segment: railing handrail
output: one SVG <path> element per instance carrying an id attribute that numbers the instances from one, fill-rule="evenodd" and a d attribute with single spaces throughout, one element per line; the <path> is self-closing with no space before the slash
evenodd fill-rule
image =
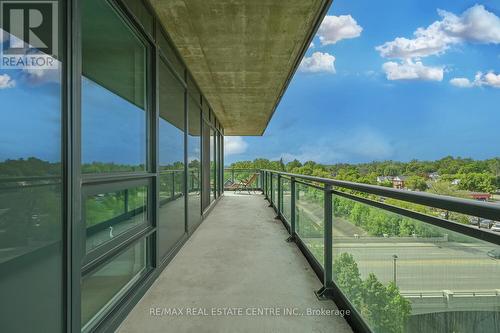
<path id="1" fill-rule="evenodd" d="M 48 180 L 61 179 L 63 175 L 47 175 L 45 176 L 16 176 L 8 177 L 6 176 L 0 177 L 0 183 L 10 183 L 14 182 L 33 181 L 41 181 Z"/>
<path id="2" fill-rule="evenodd" d="M 160 174 L 165 173 L 176 173 L 174 172 L 181 173 L 185 171 L 182 169 L 163 169 L 159 170 L 159 172 Z"/>
<path id="3" fill-rule="evenodd" d="M 334 197 L 344 198 L 398 215 L 433 226 L 482 241 L 488 242 L 488 250 L 492 245 L 500 246 L 500 234 L 491 231 L 437 217 L 432 213 L 424 213 L 395 205 L 390 205 L 383 200 L 379 200 L 366 196 L 339 190 L 339 188 L 348 189 L 363 193 L 383 196 L 432 207 L 498 220 L 500 216 L 500 205 L 434 194 L 393 189 L 384 187 L 305 175 L 295 174 L 281 171 L 262 169 L 261 173 L 263 193 L 273 209 L 277 214 L 276 218 L 281 220 L 289 232 L 290 236 L 286 241 L 295 242 L 306 258 L 314 271 L 322 282 L 322 287 L 315 292 L 317 297 L 321 299 L 334 299 L 338 307 L 350 310 L 352 314 L 347 318 L 356 331 L 365 332 L 373 332 L 366 320 L 353 303 L 352 295 L 344 292 L 334 277 L 333 244 L 334 240 Z M 310 238 L 306 234 L 302 235 L 298 232 L 296 222 L 302 223 L 296 214 L 299 207 L 296 202 L 302 195 L 300 190 L 296 191 L 297 184 L 302 184 L 323 193 L 323 198 L 313 197 L 323 202 L 323 224 L 317 226 L 322 229 L 322 237 L 323 241 L 319 248 L 312 249 L 301 237 Z M 290 181 L 290 191 L 288 204 L 291 209 L 286 217 L 283 208 L 283 191 L 282 182 L 283 178 Z M 386 237 L 381 229 L 371 233 L 377 235 L 381 240 Z M 394 266 L 394 282 L 396 285 L 396 262 L 397 256 L 393 254 Z M 313 252 L 322 248 L 323 256 L 321 263 L 318 254 Z M 444 295 L 445 291 L 439 291 L 431 295 L 434 297 Z M 391 224 L 399 224 L 401 220 L 387 220 Z M 458 243 L 463 242 L 461 238 L 450 239 Z M 469 296 L 469 294 L 456 293 L 458 297 Z M 448 240 L 447 232 L 441 234 Z M 422 294 L 414 294 L 414 297 L 422 297 Z M 479 291 L 476 295 L 486 295 Z M 351 239 L 357 238 L 355 233 Z"/>
<path id="4" fill-rule="evenodd" d="M 232 170 L 237 171 L 261 171 L 261 169 L 255 168 L 224 168 L 225 171 L 234 171 Z"/>
<path id="5" fill-rule="evenodd" d="M 390 188 L 377 185 L 365 184 L 319 177 L 306 175 L 297 174 L 274 170 L 262 169 L 264 171 L 281 175 L 286 176 L 343 188 L 395 199 L 431 207 L 479 217 L 496 221 L 500 221 L 500 204 L 496 204 L 469 199 L 448 196 L 429 193 Z"/>

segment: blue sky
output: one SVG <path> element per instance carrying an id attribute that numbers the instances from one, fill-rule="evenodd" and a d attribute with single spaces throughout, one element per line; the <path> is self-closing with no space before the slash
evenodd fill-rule
<path id="1" fill-rule="evenodd" d="M 500 10 L 499 1 L 387 1 L 335 0 L 277 110 L 263 137 L 226 137 L 226 164 L 240 160 L 251 160 L 257 157 L 309 160 L 325 163 L 348 162 L 352 163 L 385 160 L 437 159 L 447 155 L 470 157 L 481 159 L 500 156 L 499 126 L 500 122 Z"/>
<path id="2" fill-rule="evenodd" d="M 500 5 L 499 0 L 480 1 L 387 1 L 335 0 L 293 80 L 263 137 L 229 137 L 226 141 L 226 163 L 257 158 L 313 160 L 324 163 L 349 162 L 353 163 L 381 160 L 437 159 L 447 155 L 470 157 L 481 159 L 500 156 L 500 139 L 497 133 L 500 122 Z M 60 73 L 55 70 L 0 70 L 0 161 L 34 156 L 45 160 L 60 161 L 61 114 Z M 87 84 L 89 112 L 83 120 L 92 131 L 82 138 L 88 148 L 83 157 L 85 162 L 98 161 L 136 164 L 144 162 L 144 117 L 134 106 L 114 99 L 106 91 Z M 109 127 L 108 123 L 118 123 L 126 114 L 105 111 L 109 102 L 126 110 L 133 126 Z M 165 135 L 162 140 L 173 142 Z"/>

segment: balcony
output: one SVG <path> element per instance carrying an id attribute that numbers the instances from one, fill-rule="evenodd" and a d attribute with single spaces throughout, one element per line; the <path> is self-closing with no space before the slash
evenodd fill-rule
<path id="1" fill-rule="evenodd" d="M 150 331 L 162 331 L 167 327 L 173 331 L 190 331 L 202 329 L 208 331 L 330 331 L 401 332 L 450 331 L 451 327 L 461 332 L 497 332 L 500 324 L 500 284 L 498 278 L 500 271 L 500 234 L 456 222 L 450 218 L 452 213 L 498 220 L 500 209 L 499 205 L 469 200 L 266 170 L 231 170 L 225 170 L 225 187 L 237 192 L 226 192 L 220 202 L 160 276 L 148 293 L 136 306 L 121 326 L 119 332 L 133 332 L 146 328 Z M 253 315 L 255 309 L 280 309 L 280 315 Z M 308 310 L 333 310 L 333 316 L 306 315 Z M 242 315 L 231 313 L 211 313 L 225 308 L 241 309 Z M 338 316 L 337 308 L 350 312 L 344 316 Z M 424 213 L 423 207 L 431 209 L 432 214 Z M 299 312 L 286 314 L 288 308 Z"/>
<path id="2" fill-rule="evenodd" d="M 287 243 L 288 232 L 276 218 L 274 213 L 261 194 L 236 194 L 228 192 L 162 273 L 143 299 L 137 304 L 120 328 L 119 332 L 191 332 L 198 331 L 221 332 L 268 332 L 272 331 L 301 332 L 352 332 L 344 318 L 336 314 L 323 316 L 312 315 L 299 316 L 285 313 L 291 311 L 307 314 L 308 309 L 316 311 L 320 310 L 336 312 L 337 308 L 332 301 L 319 301 L 313 292 L 321 287 L 321 283 L 298 248 L 292 243 Z M 234 312 L 216 315 L 211 311 L 224 311 L 224 308 L 232 308 Z M 164 309 L 180 309 L 182 313 L 178 312 L 167 314 Z M 267 316 L 257 311 L 268 311 Z M 149 311 L 159 311 L 155 316 Z"/>

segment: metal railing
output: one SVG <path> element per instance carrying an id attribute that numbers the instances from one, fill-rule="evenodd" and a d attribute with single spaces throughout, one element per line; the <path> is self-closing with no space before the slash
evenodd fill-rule
<path id="1" fill-rule="evenodd" d="M 261 174 L 259 169 L 244 168 L 224 168 L 224 177 L 223 182 L 224 186 L 224 190 L 228 190 L 228 191 L 233 189 L 232 185 L 248 180 L 253 176 L 251 175 L 257 174 L 257 176 L 253 182 L 249 186 L 249 190 L 260 190 L 262 187 L 261 179 Z"/>
<path id="2" fill-rule="evenodd" d="M 416 267 L 432 274 L 448 267 L 464 262 L 464 270 L 470 273 L 469 267 L 473 269 L 480 282 L 483 277 L 492 288 L 490 293 L 494 294 L 500 287 L 499 275 L 500 271 L 500 234 L 473 226 L 444 219 L 436 212 L 442 210 L 496 221 L 500 221 L 500 204 L 491 203 L 421 192 L 410 191 L 270 170 L 259 170 L 263 193 L 290 233 L 289 241 L 295 241 L 323 283 L 322 288 L 315 293 L 320 298 L 333 298 L 339 307 L 351 310 L 351 316 L 346 318 L 356 331 L 391 331 L 359 309 L 361 302 L 364 308 L 370 307 L 361 300 L 366 290 L 354 291 L 342 281 L 342 259 L 357 267 L 353 271 L 359 280 L 366 278 L 365 283 L 373 282 L 374 277 L 369 274 L 374 265 L 382 265 L 374 279 L 380 278 L 384 283 L 392 283 L 397 287 L 401 309 L 411 309 L 411 299 L 404 296 L 415 292 L 403 292 L 409 283 L 397 283 L 398 263 L 402 261 L 401 269 L 410 270 Z M 374 211 L 382 217 L 384 227 L 390 226 L 389 231 L 372 231 L 370 237 L 366 236 L 367 231 L 363 228 L 373 222 L 368 216 L 375 216 Z M 396 331 L 412 332 L 411 327 L 415 327 L 410 311 L 402 316 L 406 319 Z M 368 259 L 383 247 L 399 253 L 381 258 Z M 410 209 L 398 202 L 424 207 L 424 212 L 420 209 Z M 422 246 L 432 248 L 434 252 L 419 250 Z M 489 275 L 482 277 L 482 267 L 486 267 Z M 461 287 L 458 282 L 448 281 L 449 285 Z M 357 212 L 346 212 L 344 205 Z M 423 251 L 421 262 L 416 256 Z M 388 198 L 394 200 L 393 204 L 387 203 Z M 381 284 L 388 290 L 392 286 Z M 500 309 L 499 303 L 492 311 Z M 460 279 L 460 275 L 448 278 Z M 421 301 L 418 305 L 420 312 L 422 308 Z M 397 226 L 400 230 L 390 231 Z M 444 285 L 447 277 L 442 276 Z M 419 281 L 412 281 L 418 287 Z M 436 258 L 431 256 L 439 253 Z M 471 266 L 466 266 L 469 261 Z"/>

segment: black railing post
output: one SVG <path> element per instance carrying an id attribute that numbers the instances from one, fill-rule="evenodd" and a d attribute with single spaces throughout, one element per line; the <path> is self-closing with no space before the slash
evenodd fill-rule
<path id="1" fill-rule="evenodd" d="M 277 176 L 277 214 L 277 218 L 280 218 L 281 214 L 281 192 L 282 188 L 281 183 L 281 176 L 279 173 Z"/>
<path id="2" fill-rule="evenodd" d="M 270 184 L 270 205 L 268 206 L 272 207 L 274 203 L 274 198 L 273 181 L 273 173 L 271 172 L 269 172 Z"/>
<path id="3" fill-rule="evenodd" d="M 265 197 L 266 200 L 267 198 L 267 175 L 266 171 L 262 171 L 263 177 L 263 193 Z"/>
<path id="4" fill-rule="evenodd" d="M 290 180 L 291 197 L 290 202 L 290 213 L 291 217 L 290 218 L 290 236 L 287 240 L 287 242 L 291 242 L 295 241 L 296 235 L 296 198 L 295 194 L 296 190 L 296 186 L 295 177 L 291 177 Z"/>
<path id="5" fill-rule="evenodd" d="M 332 276 L 332 249 L 333 245 L 332 238 L 332 224 L 333 220 L 332 197 L 332 186 L 328 184 L 325 184 L 324 189 L 324 269 L 323 286 L 320 290 L 316 291 L 316 294 L 319 299 L 329 299 L 332 295 L 332 287 L 333 283 Z"/>
<path id="6" fill-rule="evenodd" d="M 231 181 L 234 185 L 235 180 L 234 175 L 234 170 L 232 167 L 231 172 Z"/>
<path id="7" fill-rule="evenodd" d="M 176 197 L 175 196 L 175 171 L 172 171 L 172 198 Z"/>
<path id="8" fill-rule="evenodd" d="M 129 210 L 129 190 L 127 189 L 125 189 L 124 194 L 124 213 L 127 214 Z"/>
<path id="9" fill-rule="evenodd" d="M 264 173 L 265 171 L 260 170 L 260 189 L 262 190 L 262 194 L 265 194 L 265 190 L 264 186 L 265 182 Z"/>

